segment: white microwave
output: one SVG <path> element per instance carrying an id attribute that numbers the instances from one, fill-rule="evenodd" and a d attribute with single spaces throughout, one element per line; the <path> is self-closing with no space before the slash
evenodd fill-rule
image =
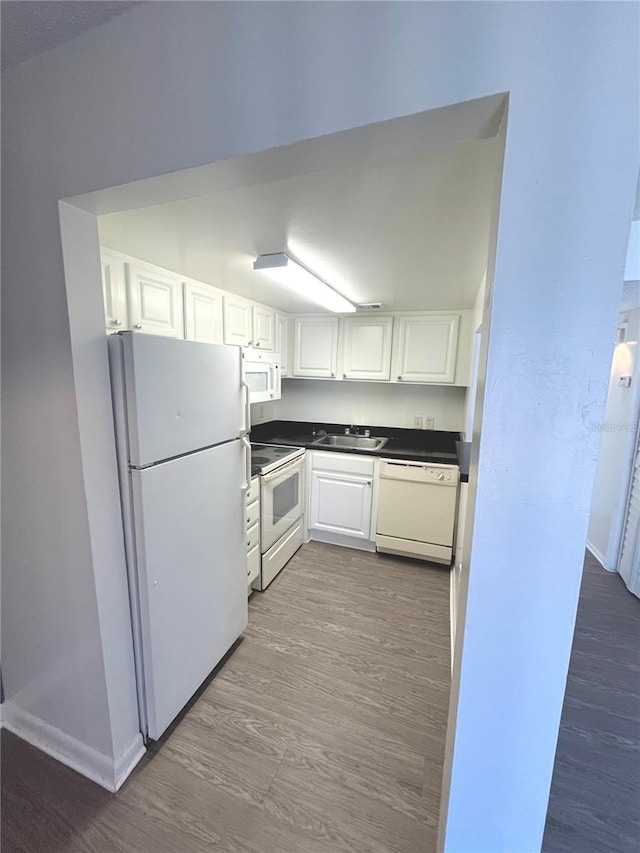
<path id="1" fill-rule="evenodd" d="M 252 348 L 243 348 L 242 355 L 244 385 L 245 384 L 247 388 L 250 403 L 266 402 L 281 399 L 280 355 Z"/>

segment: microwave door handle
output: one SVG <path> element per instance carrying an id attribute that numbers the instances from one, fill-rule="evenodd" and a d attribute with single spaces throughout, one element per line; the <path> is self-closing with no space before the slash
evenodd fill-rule
<path id="1" fill-rule="evenodd" d="M 250 431 L 251 425 L 250 395 L 250 387 L 244 375 L 241 380 L 241 384 L 244 390 L 245 397 L 244 418 L 244 427 L 241 434 L 245 435 Z"/>
<path id="2" fill-rule="evenodd" d="M 251 446 L 249 441 L 246 436 L 242 436 L 240 440 L 244 449 L 245 465 L 245 482 L 241 488 L 244 492 L 250 488 L 251 480 Z"/>

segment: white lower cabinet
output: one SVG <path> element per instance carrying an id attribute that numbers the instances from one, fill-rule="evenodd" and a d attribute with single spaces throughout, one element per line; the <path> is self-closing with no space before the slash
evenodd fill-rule
<path id="1" fill-rule="evenodd" d="M 375 462 L 374 458 L 351 454 L 313 452 L 309 501 L 308 525 L 310 538 L 374 551 L 372 526 L 375 492 Z"/>
<path id="2" fill-rule="evenodd" d="M 254 477 L 246 494 L 246 516 L 245 520 L 247 555 L 247 575 L 248 595 L 252 590 L 252 585 L 259 577 L 261 565 L 260 532 L 260 510 L 259 487 L 259 477 Z"/>
<path id="3" fill-rule="evenodd" d="M 251 584 L 258 579 L 260 572 L 261 554 L 259 545 L 256 545 L 252 550 L 248 552 L 247 559 L 247 570 L 248 592 L 251 592 Z"/>

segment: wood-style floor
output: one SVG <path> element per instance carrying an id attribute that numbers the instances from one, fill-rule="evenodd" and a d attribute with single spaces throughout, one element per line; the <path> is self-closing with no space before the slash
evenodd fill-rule
<path id="1" fill-rule="evenodd" d="M 170 733 L 152 748 L 117 795 L 112 795 L 9 734 L 3 732 L 2 853 L 239 853 L 431 853 L 435 848 L 449 691 L 449 573 L 446 569 L 314 543 L 302 548 L 267 592 L 252 596 L 248 629 L 238 646 Z"/>
<path id="2" fill-rule="evenodd" d="M 587 553 L 580 596 L 576 626 L 554 769 L 543 847 L 544 853 L 631 853 L 640 850 L 640 601 L 629 593 L 618 575 L 607 572 Z"/>

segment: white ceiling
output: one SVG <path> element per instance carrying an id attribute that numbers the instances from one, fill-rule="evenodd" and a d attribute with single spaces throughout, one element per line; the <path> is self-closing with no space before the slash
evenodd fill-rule
<path id="1" fill-rule="evenodd" d="M 486 268 L 491 210 L 501 166 L 500 147 L 492 137 L 461 142 L 418 156 L 371 161 L 228 190 L 188 199 L 100 217 L 101 243 L 171 270 L 290 312 L 322 310 L 251 270 L 257 254 L 287 251 L 354 302 L 382 301 L 386 310 L 433 310 L 471 307 Z"/>
<path id="2" fill-rule="evenodd" d="M 56 2 L 56 0 L 3 0 L 0 5 L 1 21 L 1 66 L 3 70 L 72 39 L 81 34 L 121 14 L 140 2 L 101 0 Z"/>

